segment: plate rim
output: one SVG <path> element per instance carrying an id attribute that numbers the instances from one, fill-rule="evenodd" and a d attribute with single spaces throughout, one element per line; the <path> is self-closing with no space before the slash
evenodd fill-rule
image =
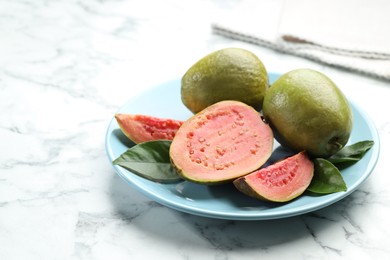
<path id="1" fill-rule="evenodd" d="M 364 174 L 348 188 L 346 192 L 341 193 L 337 196 L 332 195 L 325 199 L 323 197 L 321 203 L 300 206 L 293 209 L 289 208 L 284 210 L 279 210 L 277 214 L 273 212 L 256 211 L 234 212 L 227 214 L 225 212 L 211 211 L 206 209 L 198 208 L 165 198 L 160 196 L 153 190 L 144 188 L 145 184 L 137 180 L 140 176 L 134 175 L 135 179 L 131 180 L 126 176 L 126 172 L 131 174 L 131 172 L 112 164 L 113 156 L 109 141 L 113 124 L 115 124 L 115 118 L 112 117 L 107 127 L 105 135 L 105 149 L 109 162 L 114 169 L 117 175 L 121 177 L 126 183 L 150 199 L 165 206 L 175 210 L 199 216 L 219 219 L 234 220 L 263 220 L 287 218 L 312 212 L 331 205 L 343 199 L 353 193 L 371 174 L 375 168 L 379 158 L 380 148 L 380 141 L 378 131 L 373 121 L 365 111 L 353 100 L 347 98 L 350 103 L 364 120 L 368 127 L 369 131 L 373 138 L 374 144 L 372 148 L 372 155 L 369 160 Z M 147 94 L 164 85 L 171 84 L 178 79 L 173 79 L 153 86 L 139 93 L 131 98 L 118 108 L 116 112 L 119 112 L 124 107 L 136 99 Z M 276 73 L 269 73 L 269 75 L 277 78 L 282 74 Z"/>

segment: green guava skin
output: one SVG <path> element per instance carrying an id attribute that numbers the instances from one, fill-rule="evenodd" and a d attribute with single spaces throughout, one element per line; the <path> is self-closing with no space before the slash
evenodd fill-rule
<path id="1" fill-rule="evenodd" d="M 269 86 L 268 81 L 268 74 L 261 60 L 253 53 L 243 49 L 237 48 L 225 48 L 209 54 L 201 59 L 188 69 L 181 80 L 181 98 L 184 105 L 195 114 L 213 104 L 223 100 L 236 100 L 247 104 L 259 111 L 261 108 L 266 90 Z"/>
<path id="2" fill-rule="evenodd" d="M 336 86 L 334 82 L 322 73 L 308 69 L 297 69 L 284 74 L 273 83 L 266 93 L 263 105 L 263 114 L 265 119 L 274 130 L 275 139 L 282 145 L 296 151 L 307 151 L 311 156 L 326 158 L 332 155 L 345 146 L 349 139 L 352 130 L 353 120 L 352 111 L 348 101 L 340 89 Z"/>

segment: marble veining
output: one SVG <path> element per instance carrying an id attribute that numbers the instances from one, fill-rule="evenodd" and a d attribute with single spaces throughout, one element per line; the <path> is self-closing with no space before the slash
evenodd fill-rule
<path id="1" fill-rule="evenodd" d="M 0 259 L 204 259 L 387 259 L 390 255 L 388 244 L 390 205 L 390 181 L 386 161 L 389 156 L 390 124 L 386 111 L 390 111 L 390 86 L 387 82 L 344 71 L 306 60 L 211 34 L 211 24 L 220 12 L 235 9 L 243 0 L 182 1 L 130 0 L 58 0 L 0 0 L 0 176 Z M 106 129 L 115 112 L 130 98 L 161 82 L 182 76 L 186 69 L 202 56 L 213 50 L 230 46 L 245 47 L 259 55 L 270 71 L 283 72 L 299 67 L 309 67 L 323 71 L 331 76 L 348 96 L 363 107 L 376 124 L 381 140 L 381 154 L 375 170 L 365 183 L 350 196 L 328 207 L 304 215 L 282 219 L 259 221 L 238 221 L 211 219 L 179 212 L 152 201 L 128 185 L 116 175 L 107 158 L 104 147 L 104 137 Z M 261 0 L 268 4 L 272 0 Z"/>

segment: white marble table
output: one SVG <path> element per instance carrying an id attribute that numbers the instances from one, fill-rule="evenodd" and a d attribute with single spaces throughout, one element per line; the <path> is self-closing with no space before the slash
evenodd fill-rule
<path id="1" fill-rule="evenodd" d="M 87 1 L 67 0 L 0 0 L 0 259 L 241 259 L 385 259 L 390 257 L 389 223 L 390 205 L 389 143 L 390 139 L 390 82 L 381 81 L 251 45 L 216 36 L 211 33 L 210 24 L 216 12 L 234 7 L 240 1 L 179 1 L 91 0 Z M 105 131 L 116 110 L 132 97 L 160 82 L 179 77 L 198 59 L 211 51 L 230 46 L 247 48 L 257 54 L 263 61 L 269 71 L 282 72 L 301 67 L 307 67 L 323 71 L 335 81 L 348 97 L 362 106 L 376 124 L 381 140 L 381 152 L 377 166 L 366 182 L 349 197 L 333 205 L 315 212 L 285 219 L 258 221 L 235 221 L 211 219 L 185 214 L 157 204 L 127 185 L 116 175 L 107 158 L 104 147 Z"/>

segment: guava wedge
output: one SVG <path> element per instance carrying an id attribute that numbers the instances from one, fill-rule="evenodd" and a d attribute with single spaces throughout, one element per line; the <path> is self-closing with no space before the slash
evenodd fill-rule
<path id="1" fill-rule="evenodd" d="M 132 141 L 137 144 L 149 141 L 162 140 L 172 140 L 176 133 L 183 123 L 183 121 L 171 119 L 161 118 L 146 115 L 136 114 L 125 114 L 119 113 L 114 116 L 120 128 L 126 137 L 127 137 Z"/>
<path id="2" fill-rule="evenodd" d="M 172 164 L 176 167 L 178 174 L 183 178 L 195 182 L 205 184 L 217 184 L 232 181 L 261 167 L 268 159 L 272 153 L 273 143 L 273 133 L 271 129 L 262 119 L 261 115 L 252 107 L 239 101 L 226 100 L 216 103 L 199 112 L 183 123 L 182 127 L 177 132 L 172 142 L 170 149 L 170 156 Z"/>
<path id="3" fill-rule="evenodd" d="M 300 153 L 282 160 L 271 165 L 239 178 L 233 181 L 233 183 L 238 190 L 247 195 L 258 199 L 276 202 L 287 202 L 301 195 L 308 187 L 314 175 L 314 165 L 306 153 L 307 152 L 300 152 Z"/>

